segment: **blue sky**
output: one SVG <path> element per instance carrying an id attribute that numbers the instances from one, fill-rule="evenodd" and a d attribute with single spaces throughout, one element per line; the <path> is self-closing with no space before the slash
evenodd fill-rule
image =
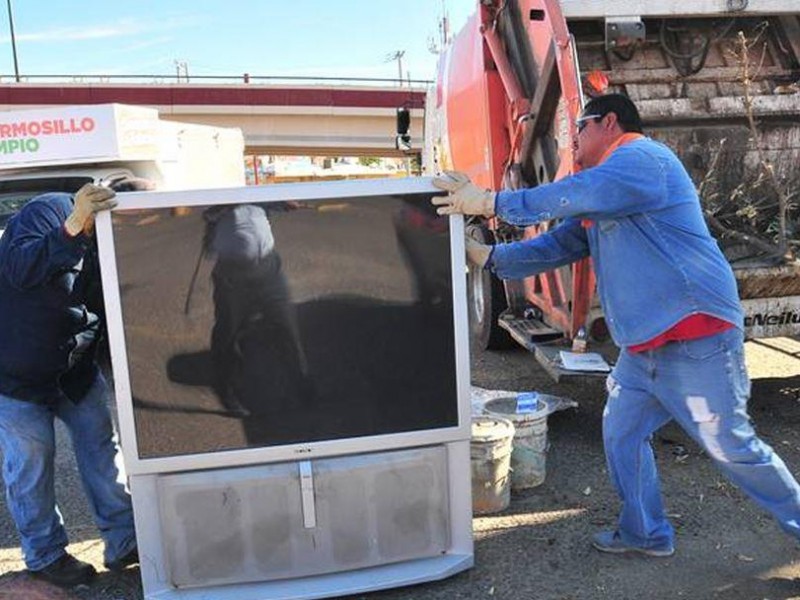
<path id="1" fill-rule="evenodd" d="M 429 38 L 438 39 L 438 23 L 442 10 L 442 0 L 139 0 L 132 3 L 113 0 L 12 0 L 20 74 L 81 74 L 90 75 L 151 74 L 175 76 L 175 61 L 186 62 L 189 75 L 242 75 L 365 77 L 396 78 L 399 65 L 386 57 L 404 50 L 403 70 L 414 79 L 434 79 L 436 58 L 429 50 Z M 0 5 L 0 73 L 10 76 L 14 72 L 5 2 Z M 478 0 L 443 0 L 456 31 L 474 10 Z"/>

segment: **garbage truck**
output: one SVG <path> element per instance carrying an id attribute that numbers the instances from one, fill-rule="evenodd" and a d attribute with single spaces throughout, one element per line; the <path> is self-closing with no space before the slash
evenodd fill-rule
<path id="1" fill-rule="evenodd" d="M 800 335 L 800 263 L 796 258 L 800 225 L 797 197 L 800 178 L 800 7 L 790 0 L 689 0 L 685 2 L 612 0 L 476 0 L 475 12 L 440 55 L 435 87 L 429 91 L 426 107 L 425 168 L 429 173 L 452 169 L 464 172 L 478 185 L 495 190 L 538 186 L 574 173 L 573 142 L 577 133 L 575 122 L 588 98 L 610 92 L 626 93 L 639 107 L 646 134 L 674 148 L 698 187 L 707 222 L 734 270 L 745 315 L 746 335 L 751 338 Z M 572 265 L 522 280 L 500 281 L 488 271 L 471 268 L 468 274 L 471 327 L 474 338 L 484 350 L 520 344 L 531 350 L 556 378 L 565 374 L 558 363 L 559 351 L 585 336 L 590 347 L 601 348 L 610 338 L 595 292 L 595 278 L 589 258 Z M 539 235 L 553 223 L 521 228 L 493 219 L 471 218 L 467 233 L 484 242 L 507 242 Z"/>
<path id="2" fill-rule="evenodd" d="M 149 179 L 162 191 L 240 186 L 244 184 L 244 142 L 241 130 L 162 120 L 156 109 L 120 104 L 101 104 L 0 111 L 0 235 L 8 221 L 31 197 L 46 192 L 74 192 L 87 182 L 99 184 L 126 175 Z"/>

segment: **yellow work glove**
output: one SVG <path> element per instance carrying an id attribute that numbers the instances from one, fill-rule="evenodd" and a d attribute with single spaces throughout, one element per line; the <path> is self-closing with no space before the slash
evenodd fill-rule
<path id="1" fill-rule="evenodd" d="M 480 215 L 489 217 L 494 215 L 495 193 L 490 190 L 484 190 L 473 184 L 467 175 L 459 172 L 448 171 L 442 175 L 434 178 L 432 182 L 435 187 L 450 192 L 450 196 L 432 197 L 432 203 L 437 206 L 437 214 L 442 215 L 458 214 L 469 215 Z"/>
<path id="2" fill-rule="evenodd" d="M 65 225 L 66 230 L 71 236 L 75 236 L 82 232 L 88 235 L 93 231 L 95 216 L 97 212 L 113 208 L 118 203 L 114 191 L 108 188 L 92 184 L 86 184 L 74 195 L 73 210 L 66 220 Z"/>
<path id="3" fill-rule="evenodd" d="M 481 243 L 466 235 L 465 242 L 466 253 L 468 261 L 474 264 L 480 268 L 484 268 L 490 257 L 492 247 L 493 246 Z"/>

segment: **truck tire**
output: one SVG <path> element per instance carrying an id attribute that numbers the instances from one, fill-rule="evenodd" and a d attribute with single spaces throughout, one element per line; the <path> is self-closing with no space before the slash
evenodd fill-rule
<path id="1" fill-rule="evenodd" d="M 507 332 L 498 325 L 498 318 L 507 307 L 504 287 L 500 279 L 487 269 L 482 269 L 468 262 L 467 287 L 468 305 L 470 332 L 474 342 L 480 350 L 495 350 L 508 349 L 514 347 L 514 341 Z M 466 231 L 467 235 L 479 242 L 488 244 L 493 243 L 494 238 L 490 230 L 485 225 L 469 225 Z"/>

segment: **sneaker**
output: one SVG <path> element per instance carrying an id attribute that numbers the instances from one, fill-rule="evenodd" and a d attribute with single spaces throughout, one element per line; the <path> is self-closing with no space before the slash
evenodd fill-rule
<path id="1" fill-rule="evenodd" d="M 92 565 L 79 560 L 66 552 L 59 559 L 39 570 L 29 572 L 33 577 L 61 587 L 71 587 L 87 583 L 96 573 L 95 569 Z"/>
<path id="2" fill-rule="evenodd" d="M 628 545 L 623 542 L 617 531 L 604 531 L 593 535 L 592 546 L 602 552 L 617 554 L 632 553 L 637 553 L 653 557 L 668 557 L 673 555 L 675 550 L 672 544 L 666 544 L 656 547 L 648 548 Z"/>
<path id="3" fill-rule="evenodd" d="M 111 562 L 105 563 L 105 567 L 112 572 L 119 572 L 134 564 L 139 564 L 138 548 L 135 546 L 121 557 Z"/>

